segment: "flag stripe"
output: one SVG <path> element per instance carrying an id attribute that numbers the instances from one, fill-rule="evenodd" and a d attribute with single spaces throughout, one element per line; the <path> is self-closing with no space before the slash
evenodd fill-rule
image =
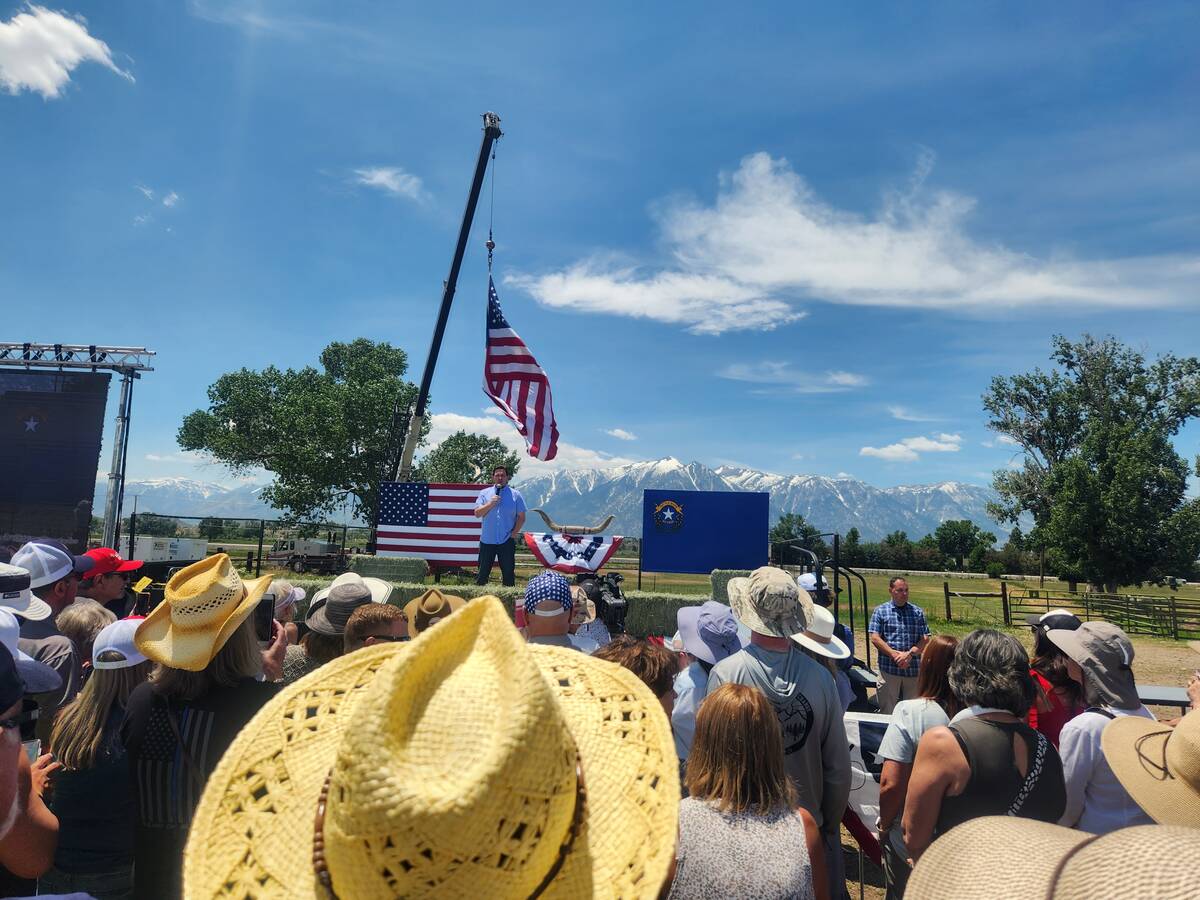
<path id="1" fill-rule="evenodd" d="M 525 440 L 529 454 L 537 459 L 552 460 L 557 452 L 558 429 L 555 421 L 548 377 L 533 355 L 503 316 L 493 281 L 489 278 L 483 390 L 514 425 Z"/>
<path id="2" fill-rule="evenodd" d="M 381 485 L 376 549 L 379 556 L 413 556 L 423 558 L 434 567 L 471 565 L 477 562 L 482 522 L 473 515 L 476 497 L 488 486 L 444 483 L 431 484 L 386 482 Z"/>

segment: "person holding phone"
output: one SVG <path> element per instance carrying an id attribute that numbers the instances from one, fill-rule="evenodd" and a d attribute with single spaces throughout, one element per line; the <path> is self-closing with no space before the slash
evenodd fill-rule
<path id="1" fill-rule="evenodd" d="M 492 474 L 493 485 L 479 492 L 475 505 L 474 516 L 482 520 L 476 585 L 487 584 L 494 561 L 499 561 L 503 586 L 515 586 L 515 539 L 520 533 L 526 517 L 526 504 L 520 493 L 508 486 L 509 472 L 505 465 L 499 464 L 494 467 Z"/>

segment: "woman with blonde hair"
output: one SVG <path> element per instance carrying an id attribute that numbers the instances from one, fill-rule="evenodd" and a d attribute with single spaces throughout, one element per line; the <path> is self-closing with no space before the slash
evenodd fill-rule
<path id="1" fill-rule="evenodd" d="M 160 666 L 149 681 L 133 691 L 120 732 L 130 760 L 136 809 L 134 897 L 161 900 L 180 896 L 182 855 L 190 822 L 210 773 L 241 728 L 278 691 L 272 681 L 280 676 L 287 635 L 277 622 L 269 649 L 260 650 L 252 614 L 260 602 L 274 603 L 266 594 L 272 577 L 243 581 L 226 554 L 217 554 L 178 571 L 166 585 L 165 598 L 138 627 L 135 637 L 137 649 Z"/>
<path id="2" fill-rule="evenodd" d="M 731 683 L 720 686 L 705 698 L 697 712 L 695 734 L 687 761 L 686 784 L 690 796 L 681 801 L 676 870 L 669 898 L 794 898 L 822 900 L 830 896 L 826 880 L 823 842 L 814 818 L 797 804 L 796 792 L 785 771 L 781 728 L 771 702 L 756 688 Z"/>
<path id="3" fill-rule="evenodd" d="M 61 768 L 54 773 L 50 807 L 60 822 L 53 867 L 39 879 L 39 892 L 53 894 L 87 894 L 102 900 L 120 900 L 131 896 L 134 841 L 134 799 L 126 754 L 118 733 L 130 696 L 149 676 L 153 665 L 136 648 L 133 637 L 141 619 L 126 619 L 112 622 L 95 636 L 91 658 L 93 673 L 80 693 L 58 713 L 51 732 L 50 749 Z"/>

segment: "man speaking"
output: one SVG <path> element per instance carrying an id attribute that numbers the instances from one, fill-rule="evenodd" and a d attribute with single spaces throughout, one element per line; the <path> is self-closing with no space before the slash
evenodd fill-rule
<path id="1" fill-rule="evenodd" d="M 504 465 L 496 465 L 493 471 L 493 485 L 481 491 L 476 500 L 474 515 L 482 520 L 476 585 L 484 585 L 488 581 L 493 563 L 498 558 L 504 586 L 515 586 L 515 538 L 521 531 L 526 515 L 526 505 L 520 493 L 508 486 L 509 473 Z"/>

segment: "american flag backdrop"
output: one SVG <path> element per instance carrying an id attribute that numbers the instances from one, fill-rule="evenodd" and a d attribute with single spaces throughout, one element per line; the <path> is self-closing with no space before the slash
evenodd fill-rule
<path id="1" fill-rule="evenodd" d="M 501 310 L 493 280 L 489 277 L 487 332 L 483 386 L 484 391 L 514 424 L 525 439 L 529 455 L 542 460 L 553 460 L 557 451 L 558 431 L 554 415 L 549 379 L 528 348 L 506 320 Z"/>
<path id="2" fill-rule="evenodd" d="M 481 520 L 473 516 L 476 497 L 486 485 L 433 483 L 383 482 L 380 487 L 377 539 L 377 554 L 381 556 L 407 556 L 424 558 L 433 568 L 472 565 L 478 561 L 478 549 L 481 531 Z"/>

